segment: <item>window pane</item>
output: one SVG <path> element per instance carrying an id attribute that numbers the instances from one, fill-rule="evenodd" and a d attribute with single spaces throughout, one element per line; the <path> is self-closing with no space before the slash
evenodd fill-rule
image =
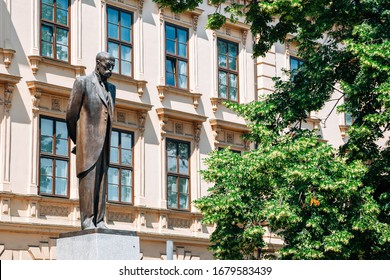
<path id="1" fill-rule="evenodd" d="M 108 183 L 111 184 L 118 185 L 119 183 L 119 170 L 117 168 L 113 168 L 111 166 L 108 170 Z"/>
<path id="2" fill-rule="evenodd" d="M 132 165 L 132 155 L 131 150 L 123 149 L 121 151 L 121 163 L 127 165 Z"/>
<path id="3" fill-rule="evenodd" d="M 187 144 L 180 143 L 179 146 L 179 172 L 182 174 L 188 174 L 189 169 L 188 167 L 189 149 L 188 151 L 189 147 Z"/>
<path id="4" fill-rule="evenodd" d="M 42 42 L 41 49 L 42 47 L 42 56 L 50 57 L 53 58 L 53 45 L 50 43 Z"/>
<path id="5" fill-rule="evenodd" d="M 57 139 L 56 142 L 56 154 L 59 155 L 67 156 L 68 154 L 68 140 L 62 139 Z"/>
<path id="6" fill-rule="evenodd" d="M 229 54 L 229 56 L 233 57 L 237 57 L 237 52 L 238 54 L 237 50 L 238 48 L 236 44 L 228 44 Z"/>
<path id="7" fill-rule="evenodd" d="M 119 26 L 115 24 L 109 23 L 108 24 L 108 37 L 110 38 L 119 39 L 119 34 L 118 36 L 119 32 Z"/>
<path id="8" fill-rule="evenodd" d="M 40 178 L 40 184 L 39 182 L 40 189 L 40 193 L 47 193 L 52 194 L 53 190 L 53 178 L 49 176 L 41 175 Z"/>
<path id="9" fill-rule="evenodd" d="M 42 0 L 42 3 L 52 5 L 54 4 L 54 0 Z"/>
<path id="10" fill-rule="evenodd" d="M 121 55 L 122 60 L 131 61 L 131 48 L 127 46 L 121 46 Z"/>
<path id="11" fill-rule="evenodd" d="M 345 125 L 347 125 L 351 126 L 353 123 L 353 121 L 352 114 L 348 113 L 345 113 Z"/>
<path id="12" fill-rule="evenodd" d="M 236 57 L 229 56 L 229 69 L 233 70 L 237 70 L 237 62 Z"/>
<path id="13" fill-rule="evenodd" d="M 217 43 L 218 53 L 221 54 L 226 55 L 227 51 L 227 44 L 224 42 L 220 40 L 219 39 Z"/>
<path id="14" fill-rule="evenodd" d="M 67 178 L 68 170 L 68 162 L 66 161 L 60 160 L 56 160 L 56 170 L 55 174 L 57 178 L 58 177 Z"/>
<path id="15" fill-rule="evenodd" d="M 126 61 L 122 61 L 122 63 L 121 68 L 122 66 L 121 72 L 122 70 L 121 74 L 124 75 L 131 76 L 132 74 L 132 68 L 131 70 L 132 66 L 131 63 Z"/>
<path id="16" fill-rule="evenodd" d="M 179 87 L 182 88 L 186 88 L 188 87 L 187 82 L 187 63 L 183 61 L 179 61 L 178 69 L 179 71 Z"/>
<path id="17" fill-rule="evenodd" d="M 117 24 L 119 21 L 119 16 L 118 11 L 111 8 L 107 8 L 108 14 L 108 22 Z"/>
<path id="18" fill-rule="evenodd" d="M 177 30 L 178 42 L 180 43 L 184 43 L 185 46 L 187 42 L 187 32 L 186 30 L 178 29 Z"/>
<path id="19" fill-rule="evenodd" d="M 219 84 L 222 85 L 227 85 L 227 73 L 222 71 L 219 71 Z"/>
<path id="20" fill-rule="evenodd" d="M 188 199 L 188 195 L 182 194 L 180 194 L 180 208 L 183 209 L 187 209 L 189 208 Z"/>
<path id="21" fill-rule="evenodd" d="M 226 57 L 227 56 L 223 54 L 219 54 L 218 57 L 218 66 L 221 67 L 226 68 L 227 66 Z"/>
<path id="22" fill-rule="evenodd" d="M 189 192 L 189 187 L 188 189 L 189 181 L 187 178 L 180 178 L 180 193 L 183 194 L 188 194 Z"/>
<path id="23" fill-rule="evenodd" d="M 121 147 L 127 149 L 131 149 L 132 147 L 132 134 L 126 133 L 122 133 L 121 136 Z"/>
<path id="24" fill-rule="evenodd" d="M 67 179 L 63 178 L 56 178 L 55 181 L 55 194 L 58 195 L 67 195 Z"/>
<path id="25" fill-rule="evenodd" d="M 168 207 L 178 208 L 177 193 L 177 177 L 172 176 L 168 176 Z"/>
<path id="26" fill-rule="evenodd" d="M 40 175 L 53 176 L 53 171 L 52 160 L 50 159 L 45 158 L 41 158 L 40 161 Z"/>
<path id="27" fill-rule="evenodd" d="M 42 10 L 41 8 L 42 13 L 41 17 L 44 19 L 51 21 L 53 21 L 54 9 L 54 7 L 53 6 L 49 6 L 44 4 L 42 4 Z"/>
<path id="28" fill-rule="evenodd" d="M 290 57 L 290 70 L 292 71 L 298 69 L 299 65 L 299 61 L 297 59 Z"/>
<path id="29" fill-rule="evenodd" d="M 129 28 L 125 28 L 121 27 L 121 41 L 128 42 L 130 43 L 131 41 L 131 30 Z"/>
<path id="30" fill-rule="evenodd" d="M 68 25 L 68 12 L 67 10 L 57 9 L 56 20 L 57 23 L 65 25 Z"/>
<path id="31" fill-rule="evenodd" d="M 175 86 L 175 79 L 174 74 L 175 70 L 174 69 L 175 65 L 174 61 L 167 59 L 166 62 L 166 84 L 169 85 Z"/>
<path id="32" fill-rule="evenodd" d="M 178 48 L 178 55 L 182 57 L 187 57 L 187 45 L 185 44 L 179 43 Z"/>
<path id="33" fill-rule="evenodd" d="M 119 189 L 118 185 L 116 185 L 108 184 L 108 200 L 113 201 L 118 201 L 119 199 Z"/>
<path id="34" fill-rule="evenodd" d="M 230 97 L 229 99 L 233 101 L 238 101 L 238 97 L 237 90 L 236 88 L 230 88 Z"/>
<path id="35" fill-rule="evenodd" d="M 42 134 L 40 141 L 40 151 L 42 152 L 49 153 L 53 153 L 53 137 L 47 136 L 43 136 Z"/>
<path id="36" fill-rule="evenodd" d="M 219 88 L 219 97 L 222 98 L 226 99 L 227 97 L 227 86 L 223 85 L 220 84 L 218 88 Z"/>
<path id="37" fill-rule="evenodd" d="M 52 136 L 53 136 L 54 132 L 54 124 L 53 120 L 47 119 L 42 118 L 41 121 L 41 135 Z"/>
<path id="38" fill-rule="evenodd" d="M 130 28 L 131 24 L 131 14 L 125 12 L 121 12 L 121 26 L 124 27 Z"/>
<path id="39" fill-rule="evenodd" d="M 57 30 L 56 43 L 59 44 L 66 46 L 68 46 L 68 31 L 63 29 L 57 28 Z"/>
<path id="40" fill-rule="evenodd" d="M 57 50 L 56 48 L 56 53 L 57 59 L 64 61 L 68 61 L 68 47 L 66 46 L 60 45 L 58 45 L 56 46 Z"/>
<path id="41" fill-rule="evenodd" d="M 131 203 L 132 201 L 132 188 L 130 187 L 123 187 L 122 185 L 121 190 L 121 200 L 122 202 L 126 202 Z"/>
<path id="42" fill-rule="evenodd" d="M 119 57 L 119 45 L 115 43 L 111 42 L 108 42 L 108 52 L 115 57 L 115 65 L 113 71 L 113 72 L 118 73 L 119 71 L 118 59 Z"/>
<path id="43" fill-rule="evenodd" d="M 167 39 L 166 42 L 166 51 L 167 53 L 176 54 L 176 46 L 174 41 Z"/>
<path id="44" fill-rule="evenodd" d="M 110 147 L 110 162 L 115 163 L 119 163 L 119 153 L 118 148 L 112 147 Z"/>
<path id="45" fill-rule="evenodd" d="M 114 147 L 119 147 L 119 132 L 117 131 L 112 131 L 111 136 L 111 138 L 110 145 Z"/>
<path id="46" fill-rule="evenodd" d="M 169 39 L 175 40 L 176 39 L 176 35 L 175 28 L 171 26 L 167 25 L 166 26 L 166 38 Z"/>
<path id="47" fill-rule="evenodd" d="M 177 172 L 177 150 L 176 143 L 168 141 L 167 144 L 168 165 L 168 171 L 175 172 Z"/>
<path id="48" fill-rule="evenodd" d="M 122 170 L 121 173 L 121 185 L 124 186 L 132 186 L 132 175 L 130 170 Z"/>
<path id="49" fill-rule="evenodd" d="M 229 84 L 230 88 L 237 88 L 237 75 L 233 74 L 229 74 Z"/>
<path id="50" fill-rule="evenodd" d="M 68 0 L 57 0 L 56 3 L 57 3 L 57 7 L 64 9 L 68 9 Z"/>
<path id="51" fill-rule="evenodd" d="M 53 42 L 53 28 L 50 26 L 42 25 L 41 30 L 41 36 L 43 41 L 49 42 Z"/>

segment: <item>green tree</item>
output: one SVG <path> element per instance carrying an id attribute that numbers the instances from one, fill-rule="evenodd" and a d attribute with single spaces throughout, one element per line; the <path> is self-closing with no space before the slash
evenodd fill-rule
<path id="1" fill-rule="evenodd" d="M 264 247 L 262 225 L 266 224 L 284 238 L 286 245 L 279 252 L 278 257 L 289 259 L 381 259 L 390 257 L 390 148 L 378 145 L 378 141 L 390 133 L 390 2 L 385 0 L 252 0 L 240 5 L 222 0 L 209 0 L 213 4 L 221 8 L 209 19 L 208 28 L 219 29 L 228 17 L 233 21 L 240 18 L 250 25 L 253 36 L 258 39 L 254 44 L 254 56 L 264 55 L 274 43 L 286 41 L 289 34 L 295 35 L 290 40 L 298 44 L 298 55 L 304 62 L 292 79 L 286 80 L 275 78 L 275 90 L 273 94 L 262 96 L 259 102 L 244 105 L 226 104 L 250 122 L 251 133 L 246 138 L 258 144 L 257 148 L 241 156 L 225 151 L 212 153 L 207 161 L 208 169 L 202 173 L 205 179 L 214 183 L 209 196 L 199 199 L 196 204 L 204 215 L 204 222 L 215 223 L 217 227 L 211 238 L 213 250 L 217 258 L 226 259 L 252 258 L 254 251 Z M 299 124 L 306 119 L 308 112 L 320 110 L 331 97 L 336 87 L 340 88 L 346 101 L 338 110 L 353 114 L 355 121 L 348 131 L 349 141 L 337 150 L 324 143 L 319 143 L 313 134 L 301 130 Z M 201 0 L 176 1 L 153 0 L 163 6 L 167 6 L 177 12 L 196 7 Z"/>

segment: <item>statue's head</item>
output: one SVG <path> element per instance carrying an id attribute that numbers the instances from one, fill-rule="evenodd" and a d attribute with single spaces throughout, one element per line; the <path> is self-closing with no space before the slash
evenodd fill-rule
<path id="1" fill-rule="evenodd" d="M 112 71 L 115 65 L 115 59 L 110 53 L 106 52 L 99 52 L 96 57 L 96 66 L 95 70 L 100 76 L 103 81 L 107 80 L 112 74 Z"/>

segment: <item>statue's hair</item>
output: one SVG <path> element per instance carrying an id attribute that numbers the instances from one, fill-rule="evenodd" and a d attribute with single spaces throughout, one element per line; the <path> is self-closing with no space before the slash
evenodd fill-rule
<path id="1" fill-rule="evenodd" d="M 106 52 L 99 52 L 96 56 L 96 61 L 100 61 L 104 59 L 106 59 L 110 60 L 115 61 L 115 58 L 110 53 Z"/>

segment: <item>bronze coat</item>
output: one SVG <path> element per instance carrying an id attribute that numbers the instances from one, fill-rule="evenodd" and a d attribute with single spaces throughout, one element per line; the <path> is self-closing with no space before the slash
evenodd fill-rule
<path id="1" fill-rule="evenodd" d="M 97 161 L 102 151 L 107 134 L 111 135 L 111 122 L 113 115 L 116 89 L 113 84 L 108 83 L 109 97 L 109 101 L 107 104 L 106 95 L 103 88 L 99 83 L 98 79 L 95 72 L 87 76 L 79 77 L 75 80 L 73 88 L 71 92 L 67 110 L 66 119 L 69 136 L 76 145 L 76 171 L 78 176 L 83 172 L 89 170 Z"/>

